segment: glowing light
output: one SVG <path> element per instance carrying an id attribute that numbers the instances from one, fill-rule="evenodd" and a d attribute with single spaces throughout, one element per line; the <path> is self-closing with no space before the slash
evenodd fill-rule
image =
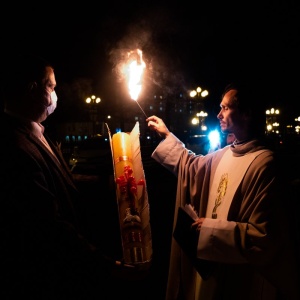
<path id="1" fill-rule="evenodd" d="M 86 98 L 85 102 L 89 104 L 91 103 L 95 103 L 97 104 L 101 102 L 101 98 L 99 97 L 95 97 L 97 96 L 93 95 L 90 97 Z"/>
<path id="2" fill-rule="evenodd" d="M 191 122 L 194 126 L 195 125 L 199 124 L 199 118 L 193 118 Z"/>
<path id="3" fill-rule="evenodd" d="M 220 143 L 220 135 L 218 131 L 216 130 L 214 130 L 210 132 L 208 136 L 210 144 L 210 148 L 213 149 L 219 147 Z"/>
<path id="4" fill-rule="evenodd" d="M 196 90 L 192 90 L 190 93 L 190 97 L 194 98 L 194 97 L 198 96 L 196 97 L 201 97 L 203 98 L 208 96 L 209 92 L 206 90 L 202 90 L 202 88 L 201 87 L 197 87 Z"/>
<path id="5" fill-rule="evenodd" d="M 123 72 L 126 78 L 130 95 L 133 100 L 137 101 L 139 95 L 142 89 L 142 78 L 146 65 L 142 57 L 142 51 L 139 49 L 137 49 L 132 51 L 128 52 L 128 62 L 124 67 L 124 68 Z"/>
<path id="6" fill-rule="evenodd" d="M 190 92 L 190 97 L 195 97 L 197 94 L 198 93 L 194 90 Z"/>
<path id="7" fill-rule="evenodd" d="M 209 94 L 207 90 L 205 90 L 201 92 L 201 97 L 205 97 L 209 95 L 207 94 Z"/>
<path id="8" fill-rule="evenodd" d="M 123 72 L 127 80 L 128 87 L 130 96 L 131 96 L 131 99 L 136 101 L 141 110 L 146 117 L 147 119 L 147 116 L 141 107 L 138 103 L 137 100 L 142 89 L 142 79 L 144 71 L 146 67 L 146 65 L 144 61 L 142 55 L 142 51 L 139 49 L 137 49 L 132 51 L 128 52 L 128 62 L 125 66 Z"/>

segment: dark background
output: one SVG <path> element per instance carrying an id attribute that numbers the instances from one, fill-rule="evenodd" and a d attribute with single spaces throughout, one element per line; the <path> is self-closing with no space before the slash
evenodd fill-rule
<path id="1" fill-rule="evenodd" d="M 299 86 L 300 20 L 299 6 L 296 2 L 264 1 L 239 2 L 221 1 L 132 1 L 84 2 L 78 3 L 47 2 L 33 3 L 6 3 L 1 9 L 0 31 L 1 35 L 1 82 L 5 77 L 5 69 L 9 68 L 11 59 L 19 53 L 32 52 L 44 57 L 54 64 L 58 89 L 62 86 L 70 84 L 78 78 L 87 78 L 92 81 L 94 93 L 101 96 L 103 102 L 114 104 L 117 99 L 123 99 L 125 91 L 115 71 L 120 55 L 136 48 L 141 48 L 149 71 L 144 83 L 148 86 L 162 88 L 171 94 L 179 86 L 183 91 L 193 89 L 199 85 L 209 90 L 211 94 L 210 100 L 219 103 L 220 95 L 225 83 L 231 78 L 240 74 L 245 76 L 256 87 L 257 82 L 262 82 L 268 91 L 270 103 L 284 107 L 286 114 L 300 116 Z M 153 245 L 153 264 L 149 273 L 136 280 L 122 278 L 112 283 L 112 294 L 116 294 L 125 299 L 164 299 L 168 268 L 174 204 L 176 188 L 176 178 L 159 165 L 153 162 L 144 166 L 149 196 Z M 81 188 L 86 194 L 88 228 L 92 239 L 97 243 L 104 245 L 105 251 L 113 256 L 119 257 L 120 251 L 115 196 L 115 191 L 109 184 L 109 175 L 104 172 L 103 177 L 95 181 L 82 182 Z M 288 163 L 294 163 L 296 156 L 290 156 Z M 143 150 L 142 154 L 149 159 L 151 152 L 147 153 Z"/>
<path id="2" fill-rule="evenodd" d="M 94 88 L 105 102 L 124 96 L 124 92 L 121 88 L 119 79 L 114 72 L 120 53 L 137 48 L 142 49 L 149 72 L 144 85 L 160 86 L 171 91 L 178 85 L 187 90 L 199 85 L 205 87 L 213 94 L 212 101 L 219 101 L 219 96 L 225 82 L 237 74 L 246 75 L 248 80 L 253 82 L 253 89 L 257 81 L 261 81 L 269 91 L 270 97 L 275 105 L 282 105 L 292 110 L 299 109 L 298 90 L 300 11 L 296 1 L 254 1 L 248 2 L 222 1 L 147 1 L 122 1 L 94 2 L 85 1 L 69 5 L 53 2 L 40 4 L 24 2 L 20 4 L 8 3 L 2 8 L 1 29 L 2 66 L 7 66 L 14 54 L 25 52 L 33 52 L 48 59 L 55 65 L 58 86 L 80 77 L 89 78 L 93 81 Z"/>

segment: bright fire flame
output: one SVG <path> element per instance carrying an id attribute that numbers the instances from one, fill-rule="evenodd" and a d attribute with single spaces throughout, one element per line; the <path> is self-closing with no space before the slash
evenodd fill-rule
<path id="1" fill-rule="evenodd" d="M 136 49 L 136 50 L 128 52 L 128 59 L 129 63 L 125 66 L 125 72 L 127 79 L 128 84 L 129 92 L 130 95 L 133 100 L 137 101 L 137 100 L 142 88 L 142 78 L 144 70 L 146 66 L 145 62 L 143 60 L 142 56 L 142 52 L 140 49 Z"/>

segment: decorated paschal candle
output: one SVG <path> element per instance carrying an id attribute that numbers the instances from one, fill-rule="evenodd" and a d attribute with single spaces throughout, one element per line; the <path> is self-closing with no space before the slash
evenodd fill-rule
<path id="1" fill-rule="evenodd" d="M 135 180 L 133 172 L 133 162 L 131 146 L 130 135 L 124 132 L 119 132 L 114 134 L 112 138 L 113 157 L 114 161 L 115 175 L 115 179 L 118 186 L 119 187 L 118 191 L 119 193 L 118 197 L 121 198 L 127 202 L 128 206 L 131 210 L 131 213 L 137 213 L 137 189 Z"/>
<path id="2" fill-rule="evenodd" d="M 122 175 L 124 175 L 124 167 L 127 166 L 131 167 L 131 169 L 133 168 L 132 157 L 131 145 L 130 140 L 130 135 L 124 132 L 118 132 L 113 135 L 112 138 L 113 155 L 115 168 L 116 178 L 118 178 Z"/>
<path id="3" fill-rule="evenodd" d="M 119 210 L 121 232 L 122 234 L 122 239 L 124 254 L 124 259 L 126 263 L 140 263 L 144 261 L 144 246 L 141 220 L 138 207 L 137 190 L 137 186 L 133 172 L 133 163 L 130 136 L 128 133 L 120 132 L 113 135 L 112 140 L 113 157 L 115 172 L 115 177 L 117 188 L 117 194 Z"/>

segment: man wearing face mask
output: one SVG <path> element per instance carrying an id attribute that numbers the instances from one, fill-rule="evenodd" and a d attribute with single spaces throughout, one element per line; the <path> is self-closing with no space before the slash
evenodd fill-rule
<path id="1" fill-rule="evenodd" d="M 43 59 L 35 56 L 27 55 L 15 59 L 6 75 L 6 83 L 4 87 L 4 111 L 1 117 L 1 153 L 0 232 L 0 299 L 7 299 L 83 299 L 100 299 L 102 295 L 107 293 L 108 284 L 116 269 L 131 273 L 132 267 L 124 265 L 107 257 L 84 237 L 80 228 L 80 217 L 79 210 L 81 198 L 68 167 L 60 151 L 45 134 L 42 123 L 56 109 L 57 99 L 55 91 L 56 81 L 53 67 Z"/>

